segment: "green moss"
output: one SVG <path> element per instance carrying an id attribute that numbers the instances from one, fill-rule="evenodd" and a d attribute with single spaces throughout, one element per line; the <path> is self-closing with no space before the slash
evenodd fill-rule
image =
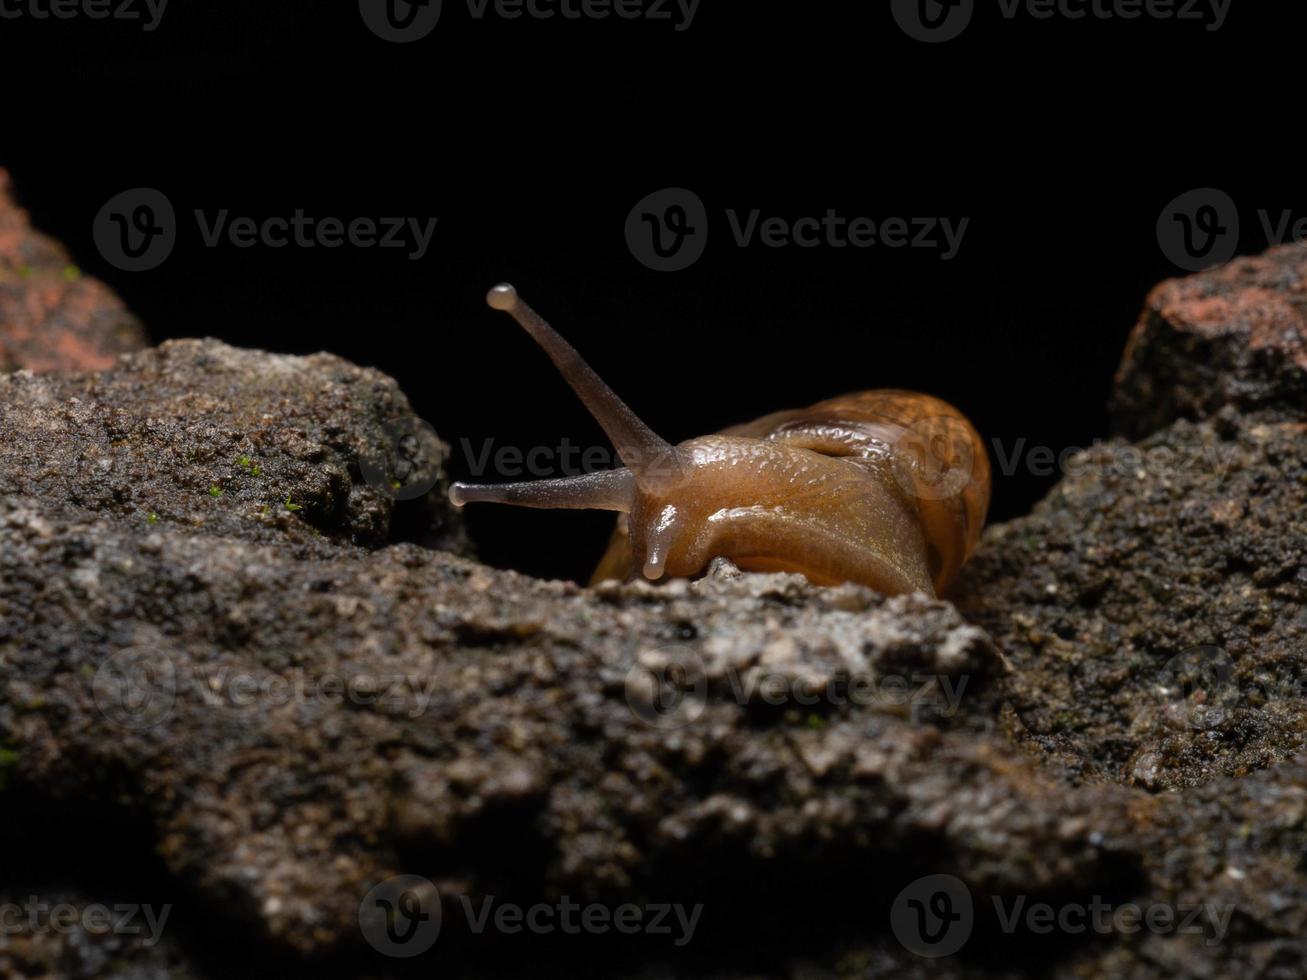
<path id="1" fill-rule="evenodd" d="M 303 510 L 302 505 L 295 504 L 290 496 L 288 496 L 284 505 L 289 512 L 297 512 Z"/>
<path id="2" fill-rule="evenodd" d="M 147 517 L 147 523 L 151 525 L 157 524 L 159 520 L 159 515 L 155 512 L 151 512 Z"/>
<path id="3" fill-rule="evenodd" d="M 222 496 L 223 490 L 219 487 L 214 485 L 209 488 L 209 496 L 216 498 Z"/>

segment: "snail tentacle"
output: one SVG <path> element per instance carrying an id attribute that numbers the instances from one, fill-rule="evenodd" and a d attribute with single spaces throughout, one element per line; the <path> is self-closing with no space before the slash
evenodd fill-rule
<path id="1" fill-rule="evenodd" d="M 472 484 L 457 482 L 450 487 L 449 498 L 454 505 L 460 507 L 467 503 L 482 502 L 509 504 L 531 508 L 554 509 L 592 509 L 630 513 L 636 489 L 634 476 L 628 468 L 593 472 L 572 477 L 500 484 Z"/>
<path id="2" fill-rule="evenodd" d="M 489 290 L 486 301 L 492 308 L 509 313 L 548 355 L 564 378 L 611 440 L 619 456 L 643 488 L 650 489 L 666 486 L 679 478 L 680 456 L 676 448 L 654 433 L 597 374 L 571 345 L 520 297 L 513 285 L 502 283 Z"/>

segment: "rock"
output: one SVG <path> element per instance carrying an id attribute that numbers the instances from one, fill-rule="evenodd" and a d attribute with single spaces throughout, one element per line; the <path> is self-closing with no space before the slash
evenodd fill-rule
<path id="1" fill-rule="evenodd" d="M 1198 424 L 1181 420 L 1134 445 L 1116 439 L 1073 458 L 1069 473 L 1031 515 L 988 530 L 983 546 L 965 571 L 957 603 L 966 616 L 989 631 L 1013 665 L 1011 696 L 1019 738 L 1064 766 L 1073 781 L 1134 783 L 1152 790 L 1177 789 L 1277 765 L 1294 756 L 1307 742 L 1307 529 L 1307 425 L 1225 411 Z"/>
<path id="2" fill-rule="evenodd" d="M 1162 283 L 1150 293 L 1140 320 L 1130 338 L 1117 378 L 1111 408 L 1116 430 L 1133 437 L 1145 436 L 1178 418 L 1199 419 L 1213 415 L 1224 405 L 1250 410 L 1272 407 L 1301 416 L 1307 413 L 1307 245 L 1297 243 L 1271 249 L 1262 256 L 1243 258 L 1206 272 Z"/>
<path id="3" fill-rule="evenodd" d="M 504 895 L 538 880 L 532 899 L 560 894 L 612 901 L 712 887 L 730 890 L 769 868 L 786 867 L 796 894 L 817 887 L 831 875 L 852 879 L 909 846 L 952 852 L 956 870 L 981 886 L 1002 890 L 1067 888 L 1095 878 L 1103 850 L 1089 838 L 1114 820 L 1109 812 L 1068 832 L 1068 820 L 1097 808 L 1101 793 L 1065 794 L 989 737 L 1004 666 L 987 638 L 944 603 L 917 597 L 883 598 L 861 589 L 816 590 L 793 576 L 745 576 L 663 589 L 636 583 L 593 591 L 488 569 L 447 554 L 405 546 L 369 552 L 323 540 L 309 558 L 171 523 L 147 534 L 125 521 L 85 522 L 18 495 L 0 509 L 5 659 L 0 738 L 16 755 L 11 777 L 26 790 L 88 805 L 109 796 L 158 833 L 157 847 L 175 873 L 255 921 L 264 936 L 310 953 L 356 942 L 359 904 L 376 881 L 415 869 L 455 894 Z M 706 847 L 722 855 L 720 882 L 695 859 Z"/>
<path id="4" fill-rule="evenodd" d="M 1118 439 L 1089 451 L 1031 516 L 989 530 L 955 600 L 884 598 L 859 587 L 815 588 L 796 575 L 747 575 L 720 561 L 702 581 L 582 587 L 489 569 L 457 553 L 465 539 L 445 507 L 435 434 L 389 424 L 411 411 L 391 379 L 324 354 L 299 359 L 190 340 L 128 355 L 100 375 L 16 373 L 0 385 L 0 794 L 4 853 L 40 861 L 43 873 L 0 868 L 0 907 L 29 893 L 92 904 L 115 890 L 77 878 L 97 848 L 120 883 L 142 867 L 155 903 L 182 895 L 160 948 L 121 942 L 117 961 L 82 934 L 0 935 L 0 965 L 76 975 L 320 973 L 394 975 L 385 907 L 439 916 L 439 945 L 416 965 L 449 973 L 709 977 L 1301 975 L 1307 963 L 1307 768 L 1302 677 L 1307 676 L 1304 428 L 1291 386 L 1267 387 L 1254 403 L 1221 398 L 1178 420 L 1141 395 L 1126 428 L 1157 429 L 1137 445 Z M 485 903 L 702 908 L 692 943 L 648 935 L 532 935 L 475 922 Z M 1199 934 L 1156 926 L 1046 935 L 1019 910 L 1097 907 L 1211 911 Z M 956 895 L 957 954 L 942 961 L 917 957 L 911 905 L 938 907 L 920 888 L 924 875 L 945 875 Z M 1131 349 L 1137 365 L 1179 364 L 1151 332 Z"/>
<path id="5" fill-rule="evenodd" d="M 392 420 L 413 418 L 409 404 L 392 379 L 325 354 L 302 358 L 238 350 L 214 341 L 175 341 L 124 358 L 117 369 L 96 375 L 18 373 L 0 378 L 0 423 L 8 436 L 0 446 L 0 493 L 50 500 L 88 521 L 113 519 L 146 539 L 169 528 L 275 544 L 305 556 L 320 553 L 324 538 L 369 548 L 391 540 L 415 540 L 456 551 L 467 550 L 461 524 L 447 502 L 438 441 L 425 446 L 430 472 L 406 474 L 421 481 L 405 485 L 414 492 L 430 488 L 421 498 L 398 502 L 389 477 L 366 479 L 359 462 L 377 456 L 378 472 L 395 473 L 401 447 Z"/>
<path id="6" fill-rule="evenodd" d="M 31 229 L 26 213 L 16 206 L 10 196 L 8 174 L 0 168 L 0 372 L 22 369 L 43 372 L 67 370 L 94 371 L 110 368 L 119 354 L 143 348 L 146 342 L 142 327 L 107 286 L 80 273 L 60 244 Z"/>

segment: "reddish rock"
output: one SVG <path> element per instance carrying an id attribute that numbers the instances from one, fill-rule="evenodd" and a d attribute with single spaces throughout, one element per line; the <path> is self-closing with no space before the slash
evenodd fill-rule
<path id="1" fill-rule="evenodd" d="M 31 228 L 27 214 L 11 199 L 8 174 L 0 168 L 0 372 L 22 369 L 44 372 L 66 370 L 97 371 L 111 367 L 119 354 L 143 348 L 147 342 L 142 326 L 126 310 L 121 300 L 105 284 L 81 274 L 61 245 Z"/>
<path id="2" fill-rule="evenodd" d="M 1307 246 L 1295 244 L 1275 248 L 1260 256 L 1239 259 L 1217 269 L 1161 283 L 1149 295 L 1141 319 L 1131 335 L 1117 376 L 1112 405 L 1114 427 L 1123 434 L 1139 438 L 1179 418 L 1200 419 L 1230 404 L 1244 411 L 1280 407 L 1296 414 L 1307 411 Z"/>

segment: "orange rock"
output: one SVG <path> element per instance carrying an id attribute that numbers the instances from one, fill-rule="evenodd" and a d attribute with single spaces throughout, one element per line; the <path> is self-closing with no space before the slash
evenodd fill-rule
<path id="1" fill-rule="evenodd" d="M 27 214 L 12 201 L 8 173 L 0 168 L 0 372 L 23 369 L 39 372 L 104 370 L 112 366 L 118 355 L 147 346 L 144 329 L 107 285 L 81 274 L 61 244 L 31 228 Z"/>

